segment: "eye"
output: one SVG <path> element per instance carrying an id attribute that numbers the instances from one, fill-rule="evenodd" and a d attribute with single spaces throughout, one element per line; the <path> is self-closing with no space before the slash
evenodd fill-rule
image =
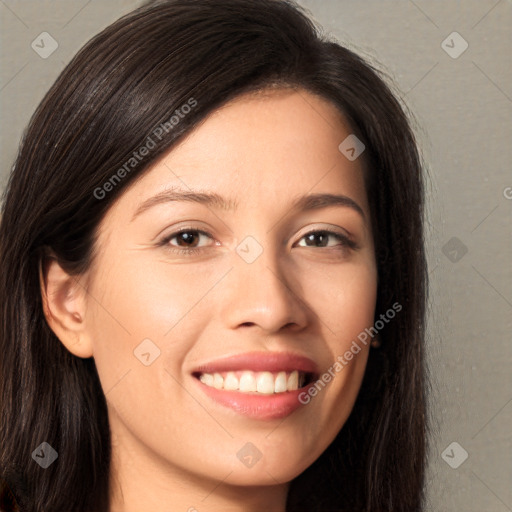
<path id="1" fill-rule="evenodd" d="M 196 248 L 199 239 L 202 235 L 213 239 L 213 236 L 209 233 L 205 231 L 191 228 L 184 228 L 167 236 L 161 241 L 159 245 L 165 245 L 174 253 L 182 255 L 192 255 L 201 252 L 202 248 Z M 177 247 L 169 242 L 176 238 L 178 243 L 182 243 L 181 248 Z"/>
<path id="2" fill-rule="evenodd" d="M 356 249 L 357 245 L 355 242 L 345 235 L 341 233 L 336 232 L 329 230 L 314 230 L 302 236 L 301 240 L 306 240 L 306 245 L 300 245 L 303 247 L 318 247 L 315 243 L 317 240 L 320 244 L 320 247 L 328 247 L 328 242 L 329 238 L 333 238 L 337 240 L 339 244 L 333 244 L 335 245 L 330 247 L 339 247 L 344 248 L 348 247 L 352 249 Z M 311 243 L 311 245 L 307 244 Z"/>
<path id="3" fill-rule="evenodd" d="M 207 231 L 186 227 L 167 236 L 158 245 L 165 246 L 172 252 L 179 255 L 191 256 L 199 253 L 209 246 L 198 247 L 201 236 L 207 237 L 213 240 L 213 236 Z M 332 250 L 349 248 L 353 249 L 357 249 L 357 244 L 344 234 L 328 230 L 315 230 L 303 235 L 302 240 L 306 240 L 306 245 L 298 245 L 302 247 L 319 248 L 331 248 Z M 334 239 L 338 241 L 338 244 L 328 245 L 329 239 Z M 170 242 L 174 239 L 177 239 L 178 246 Z M 316 242 L 320 242 L 318 246 Z"/>

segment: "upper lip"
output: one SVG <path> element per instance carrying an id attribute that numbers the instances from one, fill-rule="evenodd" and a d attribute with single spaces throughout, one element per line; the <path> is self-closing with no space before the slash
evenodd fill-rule
<path id="1" fill-rule="evenodd" d="M 195 369 L 192 373 L 209 373 L 233 371 L 246 370 L 257 372 L 266 371 L 272 372 L 285 371 L 290 372 L 296 370 L 306 373 L 318 374 L 318 368 L 315 362 L 305 356 L 289 352 L 248 352 L 215 360 L 201 365 Z"/>

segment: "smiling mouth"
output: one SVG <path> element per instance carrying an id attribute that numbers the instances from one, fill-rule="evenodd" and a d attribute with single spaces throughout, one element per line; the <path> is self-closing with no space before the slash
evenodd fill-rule
<path id="1" fill-rule="evenodd" d="M 243 394 L 267 395 L 278 394 L 282 394 L 291 391 L 296 391 L 308 385 L 315 380 L 315 375 L 311 372 L 305 372 L 297 370 L 272 372 L 268 371 L 261 371 L 257 372 L 249 370 L 242 370 L 240 371 L 214 372 L 215 373 L 198 372 L 194 372 L 193 376 L 207 386 L 218 390 L 233 391 L 237 391 Z"/>

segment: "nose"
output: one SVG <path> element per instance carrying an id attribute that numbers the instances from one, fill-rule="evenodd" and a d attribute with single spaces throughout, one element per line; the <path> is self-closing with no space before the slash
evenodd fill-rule
<path id="1" fill-rule="evenodd" d="M 311 312 L 304 298 L 300 295 L 301 284 L 298 276 L 294 274 L 290 266 L 272 250 L 264 250 L 253 262 L 249 263 L 235 254 L 235 265 L 228 277 L 223 298 L 222 316 L 227 327 L 231 329 L 242 327 L 259 328 L 262 335 L 270 335 L 284 329 L 300 330 L 306 326 Z"/>

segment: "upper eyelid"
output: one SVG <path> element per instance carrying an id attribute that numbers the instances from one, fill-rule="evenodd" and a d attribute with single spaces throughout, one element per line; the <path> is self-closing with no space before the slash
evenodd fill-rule
<path id="1" fill-rule="evenodd" d="M 186 232 L 196 232 L 202 235 L 208 236 L 209 237 L 214 240 L 215 240 L 214 236 L 209 232 L 207 230 L 196 228 L 189 227 L 186 227 L 182 228 L 177 229 L 179 230 L 174 231 L 168 235 L 164 236 L 162 240 L 170 240 L 174 238 L 180 234 Z"/>

